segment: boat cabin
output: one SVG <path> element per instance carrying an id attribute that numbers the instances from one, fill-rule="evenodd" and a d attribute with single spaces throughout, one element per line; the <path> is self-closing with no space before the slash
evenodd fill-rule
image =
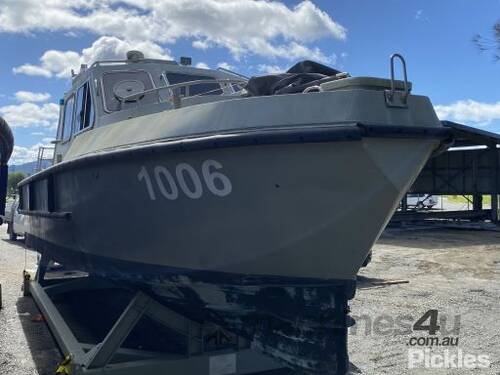
<path id="1" fill-rule="evenodd" d="M 231 98 L 240 94 L 243 84 L 247 81 L 246 77 L 222 68 L 215 70 L 196 68 L 173 61 L 150 59 L 145 59 L 142 53 L 137 51 L 129 51 L 126 60 L 100 61 L 94 63 L 89 67 L 82 65 L 79 74 L 73 76 L 72 87 L 60 102 L 60 113 L 54 162 L 61 162 L 66 151 L 74 138 L 85 131 L 126 119 L 170 109 Z"/>

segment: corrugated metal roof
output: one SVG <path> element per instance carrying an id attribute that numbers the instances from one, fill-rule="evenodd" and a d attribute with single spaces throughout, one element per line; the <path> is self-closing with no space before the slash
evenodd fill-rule
<path id="1" fill-rule="evenodd" d="M 476 146 L 483 145 L 492 146 L 500 144 L 500 134 L 495 133 L 462 124 L 457 123 L 449 121 L 441 121 L 443 125 L 447 127 L 452 129 L 453 135 L 455 141 L 453 147 Z"/>

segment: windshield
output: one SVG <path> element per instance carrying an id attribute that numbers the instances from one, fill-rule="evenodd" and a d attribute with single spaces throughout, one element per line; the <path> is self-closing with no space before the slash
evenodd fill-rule
<path id="1" fill-rule="evenodd" d="M 102 87 L 104 95 L 104 105 L 106 112 L 114 112 L 123 109 L 122 106 L 121 100 L 127 96 L 139 93 L 154 88 L 153 80 L 148 72 L 139 70 L 132 70 L 128 71 L 112 71 L 104 73 L 102 77 Z M 135 99 L 136 100 L 140 100 L 141 104 L 152 103 L 158 101 L 158 95 L 157 91 L 152 93 L 148 93 Z"/>

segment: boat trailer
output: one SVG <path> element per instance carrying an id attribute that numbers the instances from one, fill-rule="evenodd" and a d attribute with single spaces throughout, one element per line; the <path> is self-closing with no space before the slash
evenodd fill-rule
<path id="1" fill-rule="evenodd" d="M 229 375 L 258 374 L 263 373 L 277 375 L 293 374 L 293 372 L 271 358 L 251 348 L 250 341 L 230 333 L 211 323 L 199 323 L 184 316 L 160 303 L 142 291 L 118 285 L 112 281 L 76 271 L 55 270 L 51 263 L 42 255 L 34 278 L 30 272 L 24 271 L 24 296 L 31 295 L 42 313 L 63 355 L 64 359 L 57 368 L 55 374 L 88 375 L 96 374 L 109 375 L 167 374 L 172 375 Z M 80 321 L 90 318 L 91 325 L 100 320 L 110 320 L 105 317 L 109 307 L 102 304 L 95 296 L 105 295 L 108 302 L 115 304 L 119 294 L 127 295 L 125 301 L 118 309 L 117 313 L 100 338 L 91 342 L 81 338 L 82 327 Z M 144 320 L 154 324 L 146 334 L 134 336 L 147 341 L 159 341 L 160 334 L 168 333 L 168 341 L 181 342 L 180 348 L 173 351 L 163 348 L 151 350 L 146 343 L 122 346 L 135 328 L 141 329 L 145 328 Z M 64 307 L 68 299 L 75 301 L 77 306 L 72 317 Z M 359 370 L 351 365 L 347 374 L 360 374 Z"/>

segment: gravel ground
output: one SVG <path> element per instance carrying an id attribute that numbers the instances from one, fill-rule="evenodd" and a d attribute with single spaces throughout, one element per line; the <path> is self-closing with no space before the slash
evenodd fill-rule
<path id="1" fill-rule="evenodd" d="M 1 225 L 0 230 L 0 283 L 2 287 L 3 307 L 0 311 L 0 375 L 42 375 L 54 374 L 54 369 L 62 357 L 54 342 L 46 324 L 38 319 L 40 313 L 33 301 L 30 297 L 23 297 L 22 286 L 22 273 L 26 261 L 27 269 L 35 269 L 37 256 L 35 252 L 26 250 L 20 241 L 14 242 L 7 240 L 6 225 Z"/>
<path id="2" fill-rule="evenodd" d="M 366 374 L 500 374 L 500 232 L 432 229 L 416 230 L 391 230 L 385 232 L 375 247 L 372 262 L 361 271 L 357 295 L 351 302 L 352 315 L 357 317 L 358 324 L 350 329 L 349 346 L 351 361 Z M 22 297 L 22 272 L 26 258 L 27 268 L 35 268 L 36 253 L 25 251 L 21 242 L 8 242 L 4 224 L 0 229 L 0 281 L 3 293 L 3 308 L 0 312 L 0 375 L 52 374 L 56 364 L 60 359 L 60 354 L 45 324 L 35 320 L 39 312 L 31 299 Z M 412 351 L 416 369 L 409 369 L 409 350 L 423 350 L 427 347 L 407 346 L 412 337 L 430 337 L 425 331 L 412 331 L 412 324 L 429 309 L 437 310 L 440 329 L 434 337 L 458 337 L 458 347 L 432 347 L 427 354 L 443 355 L 446 349 L 452 354 L 461 351 L 462 355 L 487 355 L 491 366 L 473 370 L 466 368 L 431 369 L 423 367 L 425 363 L 418 362 L 417 353 Z M 457 365 L 456 359 L 447 364 Z"/>
<path id="3" fill-rule="evenodd" d="M 366 374 L 500 374 L 500 232 L 459 230 L 427 229 L 407 230 L 387 230 L 374 247 L 372 262 L 360 272 L 360 284 L 355 298 L 351 302 L 352 316 L 359 317 L 357 326 L 350 329 L 350 359 Z M 446 349 L 450 354 L 487 355 L 491 363 L 488 368 L 425 368 L 425 357 L 421 363 L 416 352 L 427 349 L 429 354 L 444 355 Z M 438 310 L 438 323 L 442 327 L 435 335 L 440 341 L 444 337 L 458 337 L 458 347 L 429 346 L 408 346 L 412 337 L 429 336 L 428 332 L 412 330 L 412 324 L 430 309 Z M 391 285 L 377 285 L 377 279 L 410 281 Z M 409 355 L 414 359 L 414 369 L 409 368 Z M 437 358 L 434 363 L 438 366 L 443 362 Z M 448 367 L 455 364 L 450 361 Z"/>

